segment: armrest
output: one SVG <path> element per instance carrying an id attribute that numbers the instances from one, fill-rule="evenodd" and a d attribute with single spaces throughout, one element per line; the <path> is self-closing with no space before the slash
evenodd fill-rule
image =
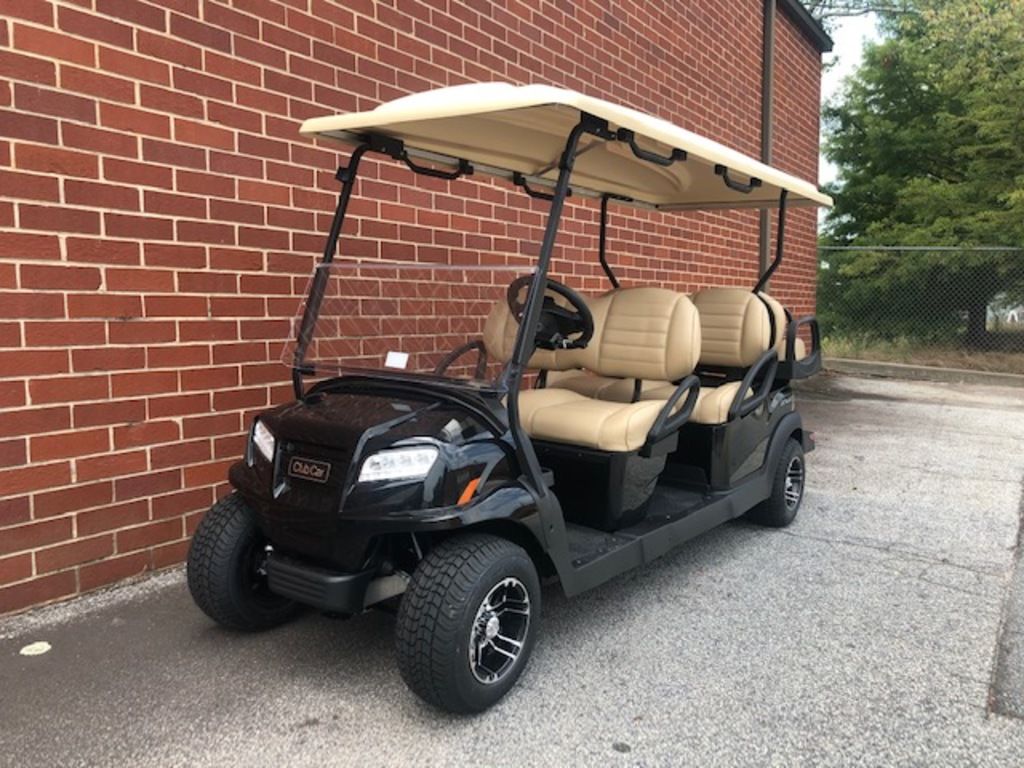
<path id="1" fill-rule="evenodd" d="M 786 336 L 786 354 L 783 369 L 784 379 L 798 379 L 805 378 L 821 370 L 821 352 L 820 329 L 816 316 L 804 316 L 788 324 Z M 811 349 L 804 358 L 797 360 L 795 351 L 798 331 L 801 326 L 809 326 L 811 338 Z"/>
<path id="2" fill-rule="evenodd" d="M 696 375 L 689 375 L 680 382 L 673 393 L 660 411 L 648 433 L 645 443 L 645 449 L 677 431 L 686 423 L 693 412 L 699 395 L 700 381 Z M 673 413 L 676 405 L 685 394 L 686 399 L 680 409 Z"/>
<path id="3" fill-rule="evenodd" d="M 468 352 L 477 349 L 478 355 L 474 376 L 477 379 L 483 379 L 485 374 L 488 357 L 485 345 L 481 340 L 473 340 L 458 347 L 447 354 L 437 365 L 434 371 L 434 375 L 443 375 L 453 362 Z"/>
<path id="4" fill-rule="evenodd" d="M 754 411 L 767 399 L 775 379 L 779 363 L 777 354 L 774 348 L 764 353 L 747 372 L 742 381 L 739 389 L 729 408 L 727 416 L 728 421 L 743 417 Z M 761 377 L 761 383 L 755 393 L 754 382 Z M 751 398 L 747 397 L 748 393 L 753 393 Z"/>

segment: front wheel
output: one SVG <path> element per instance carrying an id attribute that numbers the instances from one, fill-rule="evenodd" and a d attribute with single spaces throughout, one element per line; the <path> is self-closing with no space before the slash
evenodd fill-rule
<path id="1" fill-rule="evenodd" d="M 192 540 L 187 561 L 187 579 L 190 592 L 197 606 L 218 624 L 235 630 L 252 631 L 268 629 L 283 623 L 295 616 L 299 609 L 297 603 L 269 592 L 264 566 L 267 554 L 266 542 L 256 527 L 253 512 L 239 496 L 234 494 L 215 503 L 201 521 Z"/>
<path id="2" fill-rule="evenodd" d="M 479 712 L 493 705 L 509 691 L 524 670 L 536 638 L 540 613 L 540 588 L 537 572 L 529 556 L 520 546 L 494 535 L 473 534 L 449 538 L 430 551 L 417 567 L 399 606 L 396 630 L 398 668 L 408 686 L 425 701 L 447 711 L 458 713 Z"/>
<path id="3" fill-rule="evenodd" d="M 774 473 L 772 492 L 770 497 L 753 508 L 747 514 L 748 519 L 758 524 L 773 527 L 786 527 L 794 520 L 802 502 L 806 478 L 805 454 L 799 441 L 792 438 L 786 442 Z"/>

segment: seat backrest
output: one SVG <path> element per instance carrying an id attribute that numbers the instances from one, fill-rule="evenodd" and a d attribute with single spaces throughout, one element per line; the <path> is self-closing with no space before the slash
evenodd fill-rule
<path id="1" fill-rule="evenodd" d="M 584 368 L 603 376 L 652 380 L 676 380 L 692 372 L 700 356 L 701 342 L 700 322 L 696 308 L 686 295 L 658 287 L 639 287 L 614 290 L 601 296 L 586 299 L 594 320 L 594 333 L 586 349 L 538 350 L 531 356 L 528 367 L 559 371 Z M 483 338 L 488 353 L 506 362 L 511 356 L 518 324 L 503 301 L 494 306 L 484 325 Z"/>
<path id="2" fill-rule="evenodd" d="M 616 290 L 588 302 L 595 319 L 595 335 L 586 349 L 573 351 L 571 358 L 576 367 L 585 368 L 601 376 L 647 380 L 672 381 L 692 373 L 700 356 L 701 344 L 700 322 L 696 308 L 685 294 L 658 287 L 636 287 Z"/>
<path id="3" fill-rule="evenodd" d="M 700 324 L 702 339 L 700 363 L 704 365 L 734 368 L 747 368 L 753 365 L 761 355 L 771 347 L 771 322 L 768 309 L 756 295 L 744 288 L 715 287 L 701 290 L 693 295 L 693 301 L 700 315 Z"/>
<path id="4" fill-rule="evenodd" d="M 785 357 L 786 349 L 786 331 L 789 323 L 784 307 L 779 301 L 765 293 L 762 292 L 757 295 L 767 306 L 771 314 L 774 321 L 772 327 L 774 334 L 774 346 L 781 360 Z"/>

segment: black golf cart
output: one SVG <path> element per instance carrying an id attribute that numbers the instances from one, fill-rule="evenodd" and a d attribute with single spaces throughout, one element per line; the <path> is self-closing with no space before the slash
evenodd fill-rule
<path id="1" fill-rule="evenodd" d="M 795 319 L 763 289 L 782 258 L 786 204 L 828 205 L 831 201 L 809 184 L 656 118 L 569 91 L 543 86 L 477 84 L 443 89 L 388 102 L 373 111 L 308 120 L 302 133 L 348 143 L 352 155 L 337 175 L 342 188 L 321 264 L 315 270 L 286 358 L 293 374 L 296 401 L 264 412 L 253 423 L 245 457 L 229 471 L 234 493 L 215 504 L 198 526 L 188 558 L 188 585 L 198 606 L 220 625 L 241 630 L 267 629 L 294 617 L 302 605 L 342 616 L 397 605 L 397 657 L 402 676 L 419 697 L 455 712 L 481 711 L 501 698 L 518 679 L 538 638 L 542 577 L 557 577 L 567 596 L 590 589 L 740 514 L 765 525 L 786 526 L 799 510 L 805 482 L 804 453 L 812 448 L 788 384 L 821 368 L 817 323 L 812 317 Z M 433 263 L 429 246 L 412 261 L 390 258 L 406 227 L 385 231 L 379 250 L 355 258 L 334 256 L 362 157 L 370 152 L 440 180 L 484 175 L 511 183 L 494 200 L 521 193 L 551 201 L 538 257 L 529 261 L 508 247 L 482 253 L 456 247 L 445 263 Z M 690 296 L 660 285 L 621 286 L 606 254 L 608 204 L 666 210 L 779 207 L 776 258 L 754 286 L 703 289 Z M 569 194 L 600 200 L 599 272 L 556 280 L 548 276 L 564 202 Z M 440 215 L 444 238 L 419 243 L 474 243 L 457 231 L 472 220 Z"/>

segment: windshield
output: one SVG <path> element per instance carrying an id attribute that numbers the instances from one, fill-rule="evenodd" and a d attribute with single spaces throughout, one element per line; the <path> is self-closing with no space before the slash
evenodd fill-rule
<path id="1" fill-rule="evenodd" d="M 532 272 L 532 267 L 435 265 L 420 263 L 338 260 L 317 267 L 293 326 L 292 338 L 284 348 L 282 360 L 287 366 L 300 365 L 312 374 L 329 375 L 383 371 L 392 374 L 422 374 L 460 381 L 494 385 L 505 364 L 482 346 L 485 321 L 498 302 L 505 302 L 509 283 Z M 323 297 L 316 319 L 305 333 L 300 333 L 311 293 L 320 281 L 323 285 Z"/>

